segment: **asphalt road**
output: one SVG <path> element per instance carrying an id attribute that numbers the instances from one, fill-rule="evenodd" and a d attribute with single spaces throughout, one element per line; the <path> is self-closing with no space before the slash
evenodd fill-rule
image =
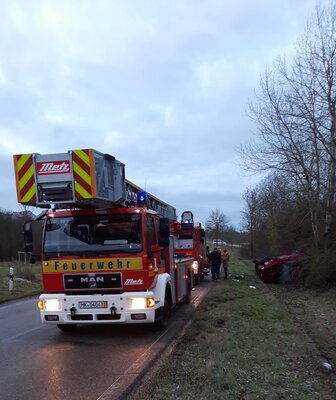
<path id="1" fill-rule="evenodd" d="M 79 327 L 72 333 L 61 333 L 56 326 L 41 325 L 37 304 L 37 298 L 15 301 L 0 306 L 0 400 L 114 400 L 123 398 L 134 383 L 149 367 L 173 339 L 178 336 L 195 311 L 199 303 L 213 284 L 207 277 L 192 293 L 192 303 L 178 305 L 173 311 L 168 328 L 163 331 L 156 331 L 147 325 L 110 326 L 112 325 Z"/>

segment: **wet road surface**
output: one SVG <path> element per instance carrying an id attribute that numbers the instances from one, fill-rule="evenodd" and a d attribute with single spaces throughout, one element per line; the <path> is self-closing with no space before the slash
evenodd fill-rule
<path id="1" fill-rule="evenodd" d="M 149 325 L 105 326 L 80 326 L 73 332 L 63 333 L 55 326 L 41 324 L 37 304 L 37 297 L 8 303 L 0 306 L 0 396 L 1 400 L 107 400 L 120 399 L 139 376 L 144 373 L 171 341 L 179 335 L 183 328 L 190 320 L 200 302 L 213 284 L 207 277 L 192 293 L 192 300 L 190 304 L 180 304 L 172 312 L 168 328 L 163 331 L 156 331 Z"/>

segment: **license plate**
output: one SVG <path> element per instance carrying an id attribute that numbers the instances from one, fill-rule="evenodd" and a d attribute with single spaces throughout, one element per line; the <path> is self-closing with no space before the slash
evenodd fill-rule
<path id="1" fill-rule="evenodd" d="M 102 308 L 107 308 L 108 304 L 108 302 L 106 301 L 80 301 L 78 304 L 80 309 L 85 309 Z"/>

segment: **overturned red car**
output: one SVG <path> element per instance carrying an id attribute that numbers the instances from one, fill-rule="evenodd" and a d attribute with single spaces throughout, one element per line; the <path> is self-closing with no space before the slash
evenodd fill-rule
<path id="1" fill-rule="evenodd" d="M 302 252 L 297 251 L 290 254 L 277 256 L 278 257 L 266 257 L 256 260 L 252 260 L 255 266 L 255 270 L 257 274 L 264 283 L 297 283 L 301 281 L 305 278 L 308 272 L 308 256 Z"/>

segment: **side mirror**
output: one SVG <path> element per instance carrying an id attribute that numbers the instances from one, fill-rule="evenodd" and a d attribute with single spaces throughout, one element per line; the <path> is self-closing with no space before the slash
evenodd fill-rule
<path id="1" fill-rule="evenodd" d="M 29 222 L 25 222 L 23 227 L 24 245 L 24 249 L 26 253 L 31 253 L 33 245 L 32 244 L 32 232 L 31 221 L 27 221 Z"/>
<path id="2" fill-rule="evenodd" d="M 30 254 L 31 263 L 34 261 L 34 256 L 41 257 L 42 241 L 42 237 L 43 229 L 45 221 L 43 220 L 33 220 L 25 222 L 23 228 L 24 242 L 24 246 L 25 252 Z"/>
<path id="3" fill-rule="evenodd" d="M 159 222 L 159 246 L 165 247 L 164 248 L 169 246 L 170 228 L 169 218 L 161 218 Z"/>
<path id="4" fill-rule="evenodd" d="M 161 218 L 159 222 L 159 229 L 160 239 L 169 239 L 170 233 L 169 219 L 167 218 Z"/>

